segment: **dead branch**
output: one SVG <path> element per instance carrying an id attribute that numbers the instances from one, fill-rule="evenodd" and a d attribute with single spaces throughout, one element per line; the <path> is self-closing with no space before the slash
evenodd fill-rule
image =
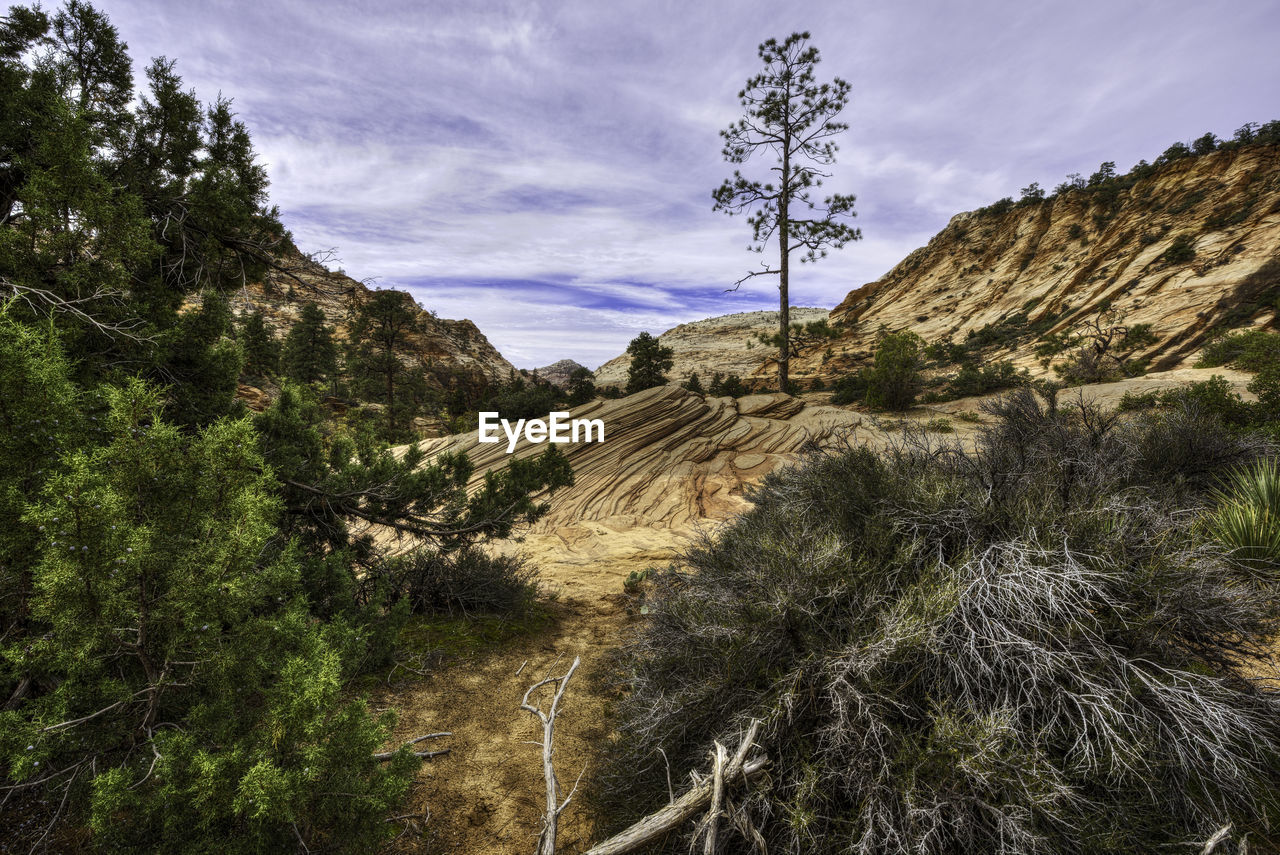
<path id="1" fill-rule="evenodd" d="M 439 738 L 453 735 L 452 732 L 438 732 L 416 737 L 405 743 L 406 746 L 414 745 L 425 740 Z M 425 759 L 449 753 L 450 749 L 446 748 L 435 751 L 430 751 L 412 752 L 413 756 Z M 374 759 L 380 761 L 389 761 L 397 752 L 381 752 L 373 754 Z"/>
<path id="2" fill-rule="evenodd" d="M 591 848 L 583 855 L 620 855 L 631 852 L 677 828 L 695 815 L 713 800 L 716 784 L 714 778 L 696 784 L 680 798 L 634 824 L 622 832 Z M 767 757 L 758 754 L 747 760 L 746 756 L 754 744 L 760 725 L 759 720 L 753 720 L 735 755 L 723 769 L 721 777 L 722 786 L 726 788 L 737 783 L 748 781 L 758 775 L 767 764 Z"/>
<path id="3" fill-rule="evenodd" d="M 554 727 L 559 706 L 569 681 L 580 664 L 580 656 L 575 658 L 569 670 L 561 677 L 547 677 L 529 687 L 524 694 L 520 707 L 538 717 L 543 724 L 542 755 L 544 776 L 546 785 L 546 808 L 543 818 L 543 827 L 538 844 L 537 855 L 554 855 L 559 815 L 566 809 L 577 789 L 577 782 L 564 802 L 559 802 L 559 787 L 553 764 L 554 740 Z M 553 684 L 557 687 L 548 710 L 545 714 L 540 707 L 529 703 L 530 696 L 541 687 Z"/>
<path id="4" fill-rule="evenodd" d="M 704 828 L 704 855 L 715 855 L 718 834 L 719 820 L 722 811 L 724 792 L 724 768 L 727 761 L 727 753 L 723 745 L 716 741 L 713 759 L 713 783 L 711 804 L 703 824 Z"/>

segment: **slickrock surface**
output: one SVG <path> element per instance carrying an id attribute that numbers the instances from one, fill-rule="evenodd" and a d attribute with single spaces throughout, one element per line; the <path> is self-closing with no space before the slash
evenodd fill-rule
<path id="1" fill-rule="evenodd" d="M 628 572 L 671 559 L 705 525 L 727 519 L 749 508 L 743 489 L 774 469 L 794 461 L 806 443 L 826 444 L 846 436 L 864 421 L 859 414 L 830 406 L 810 406 L 798 399 L 779 394 L 749 396 L 740 399 L 701 397 L 671 384 L 613 401 L 596 401 L 570 411 L 573 419 L 601 419 L 605 426 L 605 442 L 558 445 L 573 465 L 575 484 L 551 497 L 551 511 L 525 536 L 523 544 L 510 544 L 533 556 L 567 592 L 616 593 Z M 477 483 L 486 469 L 503 466 L 509 458 L 541 454 L 547 446 L 520 441 L 513 455 L 506 454 L 506 441 L 480 445 L 474 432 L 424 443 L 426 451 L 465 450 L 476 464 Z M 562 573 L 547 564 L 593 568 L 591 574 Z"/>
<path id="2" fill-rule="evenodd" d="M 673 349 L 673 367 L 666 375 L 674 382 L 684 382 L 692 372 L 697 372 L 704 388 L 716 372 L 745 378 L 755 373 L 771 349 L 757 340 L 759 334 L 771 334 L 778 331 L 778 311 L 756 311 L 732 314 L 684 324 L 663 333 L 658 337 L 662 345 Z M 630 356 L 624 353 L 601 366 L 595 373 L 595 383 L 599 386 L 626 386 Z M 789 311 L 792 323 L 804 323 L 828 318 L 828 309 L 794 307 Z"/>

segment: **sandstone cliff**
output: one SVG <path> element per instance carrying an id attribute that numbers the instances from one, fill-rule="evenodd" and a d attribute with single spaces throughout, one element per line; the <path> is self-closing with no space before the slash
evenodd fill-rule
<path id="1" fill-rule="evenodd" d="M 279 266 L 262 281 L 252 283 L 231 297 L 232 310 L 238 315 L 260 309 L 278 337 L 282 338 L 297 320 L 304 305 L 313 301 L 325 312 L 339 339 L 345 340 L 348 326 L 359 306 L 371 299 L 373 291 L 364 284 L 340 272 L 332 272 L 290 246 L 278 258 Z M 440 386 L 442 377 L 452 375 L 470 386 L 482 386 L 492 381 L 505 381 L 514 368 L 493 346 L 471 320 L 444 319 L 417 305 L 421 332 L 409 336 L 409 346 L 400 357 L 407 363 L 427 368 L 429 382 Z M 405 302 L 413 303 L 412 297 L 405 292 Z"/>
<path id="2" fill-rule="evenodd" d="M 1254 146 L 1173 161 L 1111 197 L 1085 189 L 1070 191 L 1052 200 L 1008 209 L 959 214 L 926 246 L 915 251 L 882 278 L 850 293 L 830 315 L 843 334 L 824 366 L 822 348 L 806 354 L 792 369 L 796 377 L 826 377 L 867 354 L 881 325 L 893 330 L 910 329 L 929 341 L 962 341 L 969 332 L 1024 314 L 1025 334 L 1010 339 L 1002 357 L 1043 372 L 1031 351 L 1037 339 L 1066 331 L 1108 309 L 1129 324 L 1150 324 L 1156 341 L 1141 353 L 1157 368 L 1174 368 L 1197 351 L 1214 325 L 1274 324 L 1280 288 L 1280 147 Z"/>

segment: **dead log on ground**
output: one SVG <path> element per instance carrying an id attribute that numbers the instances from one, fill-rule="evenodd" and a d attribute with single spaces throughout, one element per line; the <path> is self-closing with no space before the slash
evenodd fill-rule
<path id="1" fill-rule="evenodd" d="M 753 720 L 734 756 L 712 779 L 699 782 L 678 799 L 634 824 L 627 829 L 588 850 L 584 855 L 621 855 L 632 851 L 665 835 L 683 824 L 712 802 L 718 792 L 756 777 L 767 765 L 767 757 L 761 754 L 747 760 L 747 755 L 753 745 L 760 726 L 759 720 Z M 708 847 L 715 847 L 715 832 L 719 816 L 719 799 L 706 824 Z M 724 749 L 718 745 L 719 755 Z"/>

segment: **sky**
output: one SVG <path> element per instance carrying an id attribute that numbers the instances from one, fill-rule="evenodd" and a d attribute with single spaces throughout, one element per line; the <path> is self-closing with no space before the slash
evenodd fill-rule
<path id="1" fill-rule="evenodd" d="M 759 69 L 758 43 L 806 29 L 821 53 L 817 80 L 841 77 L 852 85 L 836 164 L 822 190 L 855 194 L 863 239 L 791 273 L 792 305 L 834 307 L 850 290 L 877 279 L 961 212 L 1013 195 L 1034 180 L 1051 189 L 1069 173 L 1089 174 L 1108 159 L 1122 170 L 1209 131 L 1228 138 L 1242 123 L 1280 118 L 1280 4 L 1272 0 L 1068 0 L 948 0 L 761 2 L 757 0 L 561 0 L 416 0 L 95 0 L 128 43 L 140 81 L 151 57 L 166 55 L 202 100 L 230 96 L 270 174 L 272 200 L 303 251 L 336 250 L 331 266 L 378 287 L 403 288 L 442 317 L 471 318 L 510 362 L 528 369 L 569 357 L 593 368 L 622 352 L 633 336 L 716 315 L 778 307 L 776 280 L 758 276 L 730 294 L 725 289 L 759 264 L 745 219 L 712 211 L 711 191 L 736 168 L 722 159 L 719 132 L 743 114 L 736 94 Z M 772 164 L 762 156 L 740 168 L 755 178 Z"/>

